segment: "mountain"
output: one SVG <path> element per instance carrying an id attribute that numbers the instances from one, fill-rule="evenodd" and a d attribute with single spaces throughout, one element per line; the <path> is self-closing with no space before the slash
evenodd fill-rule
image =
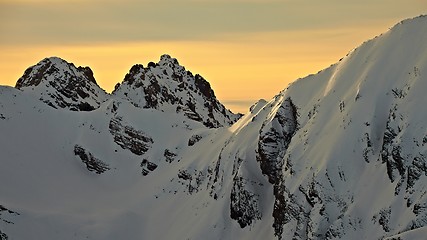
<path id="1" fill-rule="evenodd" d="M 75 111 L 91 111 L 100 107 L 101 103 L 114 98 L 123 99 L 131 103 L 136 107 L 156 109 L 160 111 L 170 111 L 178 113 L 188 118 L 203 123 L 206 127 L 214 128 L 231 125 L 240 118 L 241 114 L 234 114 L 223 106 L 216 98 L 215 94 L 210 85 L 203 77 L 198 74 L 194 75 L 179 64 L 177 60 L 167 55 L 163 55 L 158 63 L 149 62 L 147 69 L 140 64 L 133 66 L 121 84 L 117 84 L 115 89 L 111 96 L 98 86 L 92 72 L 89 67 L 75 67 L 75 65 L 57 57 L 45 58 L 37 64 L 27 69 L 24 74 L 17 82 L 15 87 L 23 91 L 29 92 L 53 108 L 64 108 Z"/>
<path id="2" fill-rule="evenodd" d="M 108 94 L 97 85 L 92 70 L 88 67 L 75 67 L 74 65 L 56 57 L 53 57 L 42 60 L 37 64 L 27 69 L 24 74 L 17 82 L 15 88 L 29 92 L 53 108 L 64 108 L 76 111 L 90 111 L 97 108 L 108 98 Z"/>
<path id="3" fill-rule="evenodd" d="M 427 232 L 427 111 L 422 110 L 427 98 L 424 92 L 427 87 L 427 17 L 421 16 L 401 22 L 387 32 L 362 44 L 338 62 L 319 72 L 296 81 L 269 101 L 260 100 L 234 123 L 228 121 L 235 117 L 222 109 L 205 81 L 184 71 L 173 58 L 164 54 L 158 64 L 152 63 L 146 68 L 136 64 L 120 85 L 91 111 L 80 111 L 67 107 L 50 107 L 36 93 L 37 83 L 17 84 L 17 88 L 0 87 L 0 183 L 0 239 L 301 239 L 425 239 Z M 34 79 L 52 79 L 47 72 Z M 68 81 L 61 78 L 54 81 Z"/>
<path id="4" fill-rule="evenodd" d="M 139 64 L 133 66 L 121 84 L 117 84 L 115 89 L 113 95 L 127 100 L 137 107 L 157 109 L 163 111 L 174 111 L 188 117 L 193 120 L 201 122 L 208 127 L 219 127 L 231 125 L 241 116 L 232 113 L 219 102 L 209 84 L 203 77 L 198 74 L 194 75 L 178 63 L 177 59 L 173 58 L 168 55 L 162 55 L 158 63 L 150 62 L 146 68 Z"/>

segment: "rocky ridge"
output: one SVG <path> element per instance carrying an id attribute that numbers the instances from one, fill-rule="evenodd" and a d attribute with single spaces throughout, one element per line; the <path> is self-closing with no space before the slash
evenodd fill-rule
<path id="1" fill-rule="evenodd" d="M 234 114 L 218 101 L 209 83 L 199 74 L 194 75 L 179 64 L 177 60 L 167 55 L 162 55 L 158 63 L 149 62 L 147 69 L 140 64 L 134 65 L 124 79 L 122 83 L 118 83 L 111 95 L 107 93 L 97 85 L 92 70 L 88 67 L 75 67 L 75 65 L 57 57 L 45 58 L 37 64 L 27 69 L 24 74 L 17 82 L 15 87 L 23 91 L 30 92 L 40 100 L 54 108 L 61 108 L 76 111 L 92 111 L 100 107 L 102 103 L 110 99 L 117 98 L 131 102 L 134 106 L 146 109 L 155 109 L 161 111 L 169 111 L 181 114 L 192 120 L 203 123 L 207 127 L 214 128 L 231 125 L 240 118 L 241 114 Z"/>
<path id="2" fill-rule="evenodd" d="M 235 122 L 240 116 L 232 113 L 221 104 L 217 99 L 209 83 L 203 77 L 198 74 L 194 75 L 178 63 L 177 59 L 173 58 L 168 55 L 162 55 L 158 63 L 150 62 L 146 68 L 140 64 L 134 65 L 130 70 L 121 84 L 117 84 L 112 94 L 129 101 L 137 107 L 155 109 L 163 111 L 173 111 L 179 114 L 182 114 L 190 119 L 201 122 L 207 127 L 214 128 L 224 126 L 228 126 Z"/>
<path id="3" fill-rule="evenodd" d="M 108 94 L 98 86 L 94 77 L 92 70 L 88 67 L 75 67 L 75 65 L 57 57 L 52 57 L 44 59 L 37 64 L 25 70 L 24 74 L 17 82 L 15 87 L 20 90 L 30 92 L 36 97 L 53 108 L 63 108 L 75 111 L 91 111 L 97 108 L 108 98 Z"/>
<path id="4" fill-rule="evenodd" d="M 427 112 L 420 107 L 426 102 L 427 40 L 427 17 L 421 16 L 400 23 L 382 35 L 364 43 L 335 64 L 317 73 L 298 80 L 269 101 L 261 100 L 231 126 L 215 115 L 215 108 L 202 110 L 200 103 L 213 104 L 206 83 L 185 71 L 173 58 L 165 55 L 158 64 L 150 63 L 148 67 L 134 66 L 110 98 L 91 111 L 83 113 L 55 110 L 36 100 L 30 91 L 0 87 L 0 131 L 10 138 L 0 138 L 2 156 L 0 172 L 0 187 L 0 203 L 13 211 L 0 207 L 0 217 L 15 224 L 0 222 L 0 236 L 25 239 L 38 234 L 46 239 L 111 239 L 124 238 L 167 239 L 424 239 L 427 232 L 427 133 L 426 126 Z M 180 83 L 185 87 L 181 92 Z"/>

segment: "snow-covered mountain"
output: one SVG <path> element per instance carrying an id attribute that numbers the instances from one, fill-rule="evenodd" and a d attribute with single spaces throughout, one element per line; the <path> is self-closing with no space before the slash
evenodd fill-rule
<path id="1" fill-rule="evenodd" d="M 238 117 L 227 110 L 217 101 L 208 83 L 199 76 L 190 74 L 171 57 L 164 55 L 158 64 L 150 63 L 147 68 L 136 64 L 112 95 L 105 94 L 88 72 L 56 58 L 47 59 L 26 71 L 15 88 L 0 86 L 0 239 L 271 239 L 425 239 L 427 232 L 427 112 L 422 109 L 427 100 L 427 17 L 421 16 L 401 22 L 385 33 L 364 43 L 335 64 L 317 73 L 298 80 L 269 101 L 260 100 L 233 124 Z M 46 62 L 59 62 L 63 65 L 52 64 L 54 70 L 41 70 Z M 77 108 L 83 102 L 87 102 L 92 108 Z"/>
<path id="2" fill-rule="evenodd" d="M 108 97 L 107 93 L 98 86 L 94 78 L 92 70 L 88 67 L 75 67 L 73 63 L 68 63 L 62 59 L 54 57 L 44 59 L 34 66 L 28 68 L 23 75 L 17 82 L 15 88 L 31 93 L 36 98 L 55 108 L 64 108 L 75 111 L 90 111 L 99 107 L 101 103 L 105 101 Z"/>
<path id="3" fill-rule="evenodd" d="M 203 77 L 198 74 L 194 75 L 178 63 L 177 59 L 173 58 L 168 55 L 162 55 L 158 64 L 150 62 L 146 69 L 140 64 L 134 65 L 126 76 L 122 84 L 117 84 L 113 94 L 114 95 L 127 100 L 137 107 L 158 109 L 164 111 L 174 111 L 188 117 L 193 120 L 201 122 L 208 127 L 217 127 L 228 126 L 235 122 L 240 116 L 232 113 L 221 104 L 216 98 L 214 92 L 207 81 Z"/>

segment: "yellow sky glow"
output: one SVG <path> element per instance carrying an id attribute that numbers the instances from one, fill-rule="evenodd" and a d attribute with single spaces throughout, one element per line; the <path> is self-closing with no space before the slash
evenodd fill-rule
<path id="1" fill-rule="evenodd" d="M 108 92 L 112 91 L 116 83 L 121 82 L 132 65 L 158 61 L 161 55 L 166 53 L 176 58 L 187 70 L 201 75 L 210 82 L 219 100 L 235 112 L 246 112 L 249 106 L 261 98 L 270 99 L 294 80 L 319 71 L 333 64 L 363 42 L 386 31 L 400 20 L 422 14 L 427 10 L 427 1 L 415 0 L 365 0 L 351 1 L 329 0 L 322 1 L 308 0 L 122 0 L 0 0 L 0 84 L 13 86 L 26 69 L 46 57 L 57 56 L 78 66 L 91 66 L 98 84 Z"/>
<path id="2" fill-rule="evenodd" d="M 376 26 L 369 28 L 359 29 L 355 27 L 343 29 L 334 29 L 327 31 L 308 31 L 274 32 L 259 34 L 238 34 L 223 36 L 224 40 L 210 41 L 177 41 L 133 42 L 123 43 L 53 46 L 49 45 L 0 47 L 0 76 L 2 84 L 13 86 L 26 68 L 49 56 L 58 56 L 78 66 L 91 66 L 99 85 L 108 92 L 112 91 L 116 83 L 121 82 L 132 65 L 138 63 L 145 65 L 150 61 L 157 62 L 161 54 L 167 53 L 178 59 L 181 64 L 194 73 L 198 73 L 205 77 L 211 84 L 218 98 L 225 103 L 227 107 L 237 112 L 246 112 L 249 106 L 260 98 L 269 99 L 282 90 L 291 82 L 299 78 L 318 71 L 336 62 L 349 51 L 364 41 L 386 30 Z"/>

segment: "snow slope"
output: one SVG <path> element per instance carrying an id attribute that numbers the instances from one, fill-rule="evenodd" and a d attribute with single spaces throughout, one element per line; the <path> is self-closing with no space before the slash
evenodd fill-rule
<path id="1" fill-rule="evenodd" d="M 166 54 L 158 64 L 152 64 L 147 68 L 136 65 L 114 93 L 93 101 L 100 105 L 88 111 L 70 111 L 75 109 L 55 105 L 51 107 L 45 104 L 48 95 L 38 96 L 42 92 L 62 92 L 49 86 L 16 84 L 18 89 L 0 86 L 0 239 L 269 239 L 425 239 L 427 223 L 427 128 L 427 111 L 422 111 L 427 98 L 424 92 L 427 87 L 427 17 L 422 16 L 401 22 L 383 34 L 362 44 L 337 63 L 318 73 L 298 80 L 269 101 L 261 100 L 253 105 L 247 113 L 230 126 L 239 117 L 223 110 L 213 95 L 203 93 L 207 83 L 188 77 L 181 91 L 175 74 L 186 72 Z M 40 79 L 53 78 L 46 71 Z M 149 89 L 161 89 L 155 95 Z M 198 113 L 200 119 L 187 111 Z"/>

